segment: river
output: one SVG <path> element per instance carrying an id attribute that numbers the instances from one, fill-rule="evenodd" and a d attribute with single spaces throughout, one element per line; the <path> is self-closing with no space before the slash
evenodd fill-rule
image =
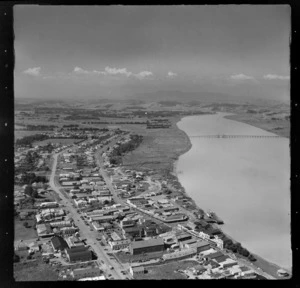
<path id="1" fill-rule="evenodd" d="M 197 205 L 206 211 L 210 209 L 215 212 L 226 223 L 221 228 L 226 233 L 238 241 L 251 252 L 261 256 L 267 260 L 287 269 L 291 269 L 292 263 L 290 232 L 290 164 L 289 139 L 285 138 L 198 138 L 190 137 L 192 148 L 187 152 L 179 157 L 176 168 L 179 180 L 189 196 L 193 198 Z M 229 113 L 220 113 L 212 115 L 191 116 L 185 117 L 176 125 L 189 136 L 196 135 L 276 135 L 266 131 L 247 124 L 224 118 Z"/>

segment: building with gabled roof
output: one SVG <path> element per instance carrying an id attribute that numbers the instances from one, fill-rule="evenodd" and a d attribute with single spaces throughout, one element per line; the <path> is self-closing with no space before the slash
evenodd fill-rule
<path id="1" fill-rule="evenodd" d="M 53 236 L 55 237 L 51 238 L 51 244 L 53 248 L 54 251 L 62 251 L 69 247 L 67 243 L 62 237 L 58 236 Z"/>

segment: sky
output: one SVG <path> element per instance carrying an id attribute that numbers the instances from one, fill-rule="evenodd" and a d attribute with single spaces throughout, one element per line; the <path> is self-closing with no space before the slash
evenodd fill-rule
<path id="1" fill-rule="evenodd" d="M 245 97 L 281 100 L 285 101 L 289 99 L 290 68 L 289 63 L 290 27 L 290 7 L 286 5 L 259 5 L 139 6 L 54 6 L 15 5 L 14 12 L 15 54 L 15 98 L 57 99 L 72 98 L 94 98 L 121 97 L 135 93 L 168 90 L 177 90 L 191 92 L 220 92 Z"/>

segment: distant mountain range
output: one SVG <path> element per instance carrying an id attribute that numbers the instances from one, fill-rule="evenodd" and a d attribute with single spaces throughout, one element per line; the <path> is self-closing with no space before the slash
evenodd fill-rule
<path id="1" fill-rule="evenodd" d="M 118 103 L 124 103 L 132 105 L 137 105 L 154 102 L 159 103 L 163 106 L 174 106 L 181 103 L 192 105 L 197 105 L 203 103 L 214 103 L 218 104 L 225 103 L 232 103 L 240 105 L 247 104 L 251 104 L 265 106 L 270 106 L 285 104 L 289 104 L 275 100 L 257 99 L 259 98 L 247 97 L 249 98 L 235 96 L 223 93 L 205 92 L 184 92 L 176 90 L 175 91 L 163 90 L 163 91 L 140 93 L 136 93 L 132 95 L 127 95 L 123 96 L 118 99 L 114 98 L 110 99 L 106 98 L 92 99 L 63 99 L 65 100 L 57 99 L 28 99 L 30 98 L 15 99 L 15 105 L 20 105 L 25 106 L 46 104 L 53 107 L 64 106 L 70 106 L 74 107 L 79 106 L 83 103 L 93 104 Z"/>

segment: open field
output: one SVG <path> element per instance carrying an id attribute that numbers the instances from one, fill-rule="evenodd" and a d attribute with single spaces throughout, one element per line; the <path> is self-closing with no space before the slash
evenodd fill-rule
<path id="1" fill-rule="evenodd" d="M 177 128 L 176 124 L 181 118 L 171 118 L 172 126 L 167 129 L 146 129 L 140 125 L 140 127 L 126 127 L 126 129 L 131 130 L 140 135 L 144 136 L 143 142 L 141 144 L 136 150 L 125 155 L 123 161 L 123 165 L 138 170 L 145 170 L 168 171 L 173 171 L 173 162 L 183 153 L 189 150 L 191 146 L 189 139 L 185 133 Z M 136 124 L 131 126 L 137 126 Z"/>
<path id="2" fill-rule="evenodd" d="M 16 219 L 15 218 L 14 223 L 15 237 L 15 241 L 21 240 L 25 240 L 30 239 L 37 238 L 38 236 L 36 232 L 36 230 L 34 230 L 32 226 L 34 222 L 33 220 L 25 220 L 23 221 Z M 30 228 L 26 228 L 23 224 L 24 222 L 28 222 L 29 226 L 31 226 Z"/>
<path id="3" fill-rule="evenodd" d="M 188 279 L 183 274 L 176 272 L 174 271 L 178 269 L 179 269 L 183 270 L 189 267 L 191 267 L 197 265 L 198 263 L 194 261 L 175 261 L 177 262 L 173 262 L 166 264 L 146 267 L 146 270 L 148 270 L 148 273 L 141 275 L 136 276 L 135 279 L 152 279 L 156 280 L 165 279 Z"/>
<path id="4" fill-rule="evenodd" d="M 14 277 L 15 281 L 55 281 L 59 280 L 58 273 L 50 266 L 46 264 L 41 261 L 37 260 L 37 261 L 25 263 L 18 263 L 14 264 Z"/>

